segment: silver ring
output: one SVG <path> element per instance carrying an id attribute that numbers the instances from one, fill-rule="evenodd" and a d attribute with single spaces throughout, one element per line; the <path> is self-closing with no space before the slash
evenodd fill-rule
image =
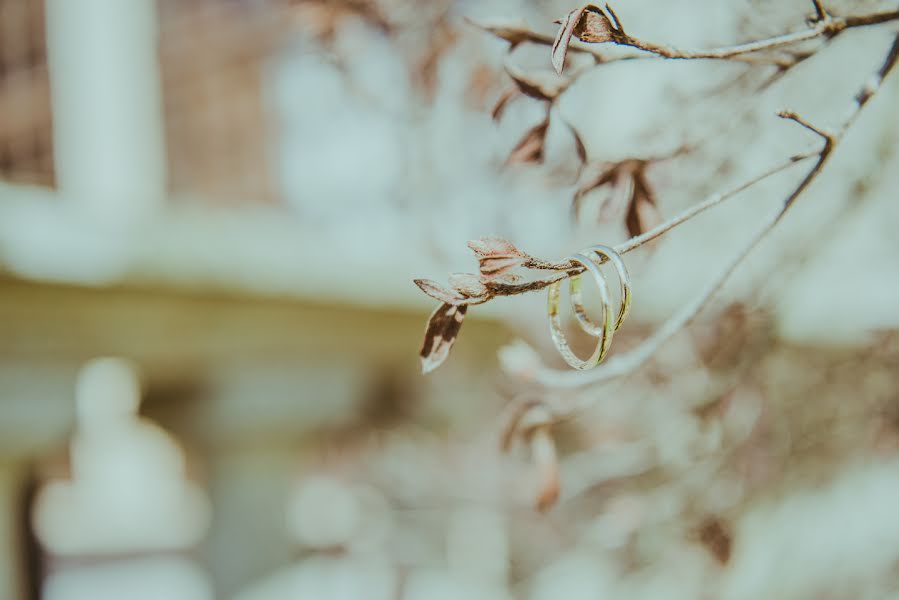
<path id="1" fill-rule="evenodd" d="M 584 254 L 592 253 L 597 255 L 606 257 L 614 266 L 618 274 L 620 285 L 621 303 L 619 311 L 614 327 L 615 332 L 621 327 L 629 311 L 631 300 L 631 293 L 629 273 L 619 253 L 609 246 L 601 245 L 595 245 L 583 251 Z M 582 329 L 587 333 L 594 336 L 602 336 L 603 326 L 593 321 L 587 314 L 583 304 L 580 280 L 576 281 L 571 277 L 570 290 L 570 299 L 574 313 Z M 591 262 L 598 266 L 600 262 L 592 258 Z"/>
<path id="2" fill-rule="evenodd" d="M 592 335 L 599 338 L 596 348 L 590 357 L 586 361 L 577 357 L 571 349 L 563 332 L 558 312 L 561 284 L 561 280 L 547 286 L 547 308 L 550 324 L 550 330 L 552 338 L 561 356 L 571 367 L 581 370 L 592 368 L 601 362 L 605 357 L 611 344 L 612 338 L 615 328 L 612 315 L 611 298 L 605 278 L 595 260 L 584 254 L 579 253 L 570 257 L 569 260 L 580 264 L 593 275 L 599 289 L 602 303 L 602 327 L 597 327 L 597 333 Z M 576 275 L 569 278 L 570 290 L 574 293 L 579 290 L 581 275 Z M 584 312 L 583 305 L 580 303 L 580 311 Z"/>

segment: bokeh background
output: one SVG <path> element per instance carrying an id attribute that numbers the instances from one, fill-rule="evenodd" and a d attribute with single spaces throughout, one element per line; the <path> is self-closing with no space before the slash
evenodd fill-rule
<path id="1" fill-rule="evenodd" d="M 547 35 L 574 5 L 558 0 L 0 0 L 0 599 L 300 599 L 899 598 L 899 157 L 899 78 L 894 74 L 851 131 L 827 170 L 696 322 L 665 346 L 651 366 L 622 381 L 576 392 L 546 391 L 515 375 L 531 352 L 512 340 L 525 339 L 545 363 L 561 365 L 549 341 L 541 293 L 473 307 L 447 364 L 422 377 L 417 356 L 427 315 L 434 305 L 411 281 L 477 269 L 465 241 L 487 234 L 501 234 L 536 256 L 558 259 L 590 243 L 626 240 L 622 201 L 599 189 L 573 220 L 571 206 L 580 167 L 567 123 L 578 128 L 591 164 L 677 154 L 647 170 L 661 219 L 818 143 L 774 114 L 786 106 L 825 126 L 838 125 L 857 89 L 881 62 L 896 24 L 850 31 L 773 83 L 772 68 L 728 62 L 621 61 L 588 71 L 554 106 L 541 164 L 503 165 L 512 148 L 545 114 L 540 101 L 517 99 L 494 121 L 490 109 L 512 84 L 505 70 L 549 72 L 547 47 L 509 46 L 468 22 L 522 22 Z M 780 174 L 628 257 L 635 288 L 634 315 L 616 339 L 616 349 L 631 348 L 718 272 L 802 174 Z M 629 30 L 646 39 L 694 48 L 724 45 L 802 28 L 812 3 L 768 0 L 629 0 L 614 7 Z M 560 402 L 590 399 L 591 410 L 555 428 L 562 485 L 559 503 L 544 515 L 533 508 L 540 486 L 525 445 L 501 453 L 499 443 L 508 404 L 547 395 Z M 896 8 L 889 1 L 833 2 L 838 14 Z"/>

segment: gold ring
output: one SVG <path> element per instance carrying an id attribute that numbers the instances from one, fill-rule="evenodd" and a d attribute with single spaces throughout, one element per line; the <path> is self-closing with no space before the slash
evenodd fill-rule
<path id="1" fill-rule="evenodd" d="M 571 367 L 581 370 L 592 368 L 601 362 L 605 357 L 611 344 L 614 328 L 611 305 L 611 297 L 603 274 L 596 262 L 587 255 L 578 253 L 568 259 L 580 264 L 593 275 L 599 289 L 602 303 L 602 316 L 603 326 L 597 329 L 598 333 L 592 335 L 599 338 L 596 348 L 588 360 L 582 360 L 573 353 L 563 333 L 559 316 L 559 304 L 561 281 L 557 281 L 547 287 L 547 307 L 550 324 L 551 336 L 559 352 L 563 358 Z M 572 292 L 579 290 L 581 275 L 576 275 L 569 278 L 569 285 Z"/>
<path id="2" fill-rule="evenodd" d="M 631 291 L 629 274 L 623 261 L 620 256 L 613 248 L 603 245 L 595 245 L 583 251 L 584 254 L 591 253 L 606 257 L 614 266 L 618 274 L 620 285 L 621 304 L 614 328 L 616 332 L 623 323 L 629 311 L 631 300 Z M 583 304 L 580 279 L 571 278 L 570 291 L 570 299 L 574 313 L 582 329 L 587 333 L 594 336 L 602 336 L 603 326 L 593 321 L 587 314 Z M 598 266 L 599 262 L 594 259 L 592 261 Z"/>

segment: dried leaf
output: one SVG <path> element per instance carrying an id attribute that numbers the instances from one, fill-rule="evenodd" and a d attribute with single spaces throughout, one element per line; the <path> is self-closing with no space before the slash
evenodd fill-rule
<path id="1" fill-rule="evenodd" d="M 455 273 L 450 275 L 449 280 L 450 285 L 458 292 L 467 297 L 484 297 L 488 292 L 487 288 L 477 275 L 466 273 Z"/>
<path id="2" fill-rule="evenodd" d="M 543 157 L 546 134 L 548 130 L 549 120 L 547 119 L 530 129 L 526 133 L 510 153 L 505 162 L 506 167 L 513 164 L 539 164 L 543 162 Z"/>
<path id="3" fill-rule="evenodd" d="M 618 25 L 617 18 L 613 24 L 613 20 L 600 8 L 594 5 L 585 5 L 569 13 L 560 23 L 560 27 L 552 47 L 551 53 L 552 63 L 557 73 L 562 74 L 571 38 L 575 37 L 583 42 L 598 43 L 613 41 L 619 43 L 626 40 L 626 36 Z M 613 19 L 614 14 L 608 9 Z"/>
<path id="4" fill-rule="evenodd" d="M 438 71 L 440 62 L 445 55 L 457 42 L 458 33 L 445 22 L 441 21 L 434 26 L 430 28 L 428 39 L 429 44 L 413 73 L 413 81 L 420 89 L 428 100 L 432 100 L 438 85 Z"/>
<path id="5" fill-rule="evenodd" d="M 525 73 L 516 69 L 510 65 L 506 65 L 505 70 L 523 94 L 541 101 L 553 101 L 570 86 L 571 80 L 562 77 L 550 71 L 539 71 L 532 73 Z"/>
<path id="6" fill-rule="evenodd" d="M 631 195 L 625 222 L 629 233 L 632 237 L 644 233 L 662 222 L 661 215 L 657 209 L 655 196 L 644 174 L 645 162 L 633 174 L 633 191 Z"/>
<path id="7" fill-rule="evenodd" d="M 492 235 L 488 236 L 483 236 L 476 240 L 469 241 L 467 245 L 475 254 L 478 259 L 488 257 L 515 257 L 524 258 L 526 255 L 522 252 L 511 242 L 499 236 Z"/>
<path id="8" fill-rule="evenodd" d="M 485 258 L 480 261 L 480 271 L 485 280 L 492 281 L 504 276 L 510 271 L 523 263 L 523 258 L 505 257 L 503 258 Z"/>
<path id="9" fill-rule="evenodd" d="M 449 352 L 456 340 L 467 310 L 467 306 L 455 306 L 451 304 L 445 303 L 437 308 L 429 318 L 422 347 L 420 353 L 422 372 L 426 374 L 431 372 L 441 365 L 448 356 Z"/>
<path id="10" fill-rule="evenodd" d="M 618 191 L 620 176 L 620 169 L 618 164 L 609 166 L 605 164 L 597 173 L 587 179 L 587 181 L 578 188 L 572 199 L 572 215 L 579 220 L 585 197 L 592 192 L 600 188 L 609 188 L 607 196 L 600 204 L 597 219 L 602 221 L 613 207 L 612 203 L 621 196 Z"/>
<path id="11" fill-rule="evenodd" d="M 632 204 L 628 217 L 626 221 L 629 233 L 632 236 L 640 235 L 660 225 L 663 221 L 662 215 L 654 204 L 644 201 L 638 200 Z"/>
<path id="12" fill-rule="evenodd" d="M 512 88 L 505 91 L 496 102 L 491 112 L 492 119 L 495 121 L 499 121 L 504 113 L 506 107 L 510 102 L 521 94 L 520 90 L 516 88 Z"/>
<path id="13" fill-rule="evenodd" d="M 519 266 L 527 259 L 527 255 L 523 253 L 509 241 L 496 236 L 488 236 L 475 240 L 469 241 L 468 246 L 475 254 L 478 259 L 481 276 L 481 282 L 497 281 L 508 277 L 510 271 Z"/>
<path id="14" fill-rule="evenodd" d="M 705 519 L 700 525 L 697 533 L 700 541 L 704 544 L 709 551 L 722 565 L 727 564 L 731 556 L 732 544 L 732 537 L 725 525 L 718 517 L 710 516 Z"/>
<path id="15" fill-rule="evenodd" d="M 466 19 L 469 23 L 502 39 L 510 43 L 510 51 L 523 42 L 534 41 L 539 42 L 541 37 L 528 28 L 526 23 L 522 21 L 511 23 L 506 22 L 486 23 L 479 23 L 470 19 Z"/>
<path id="16" fill-rule="evenodd" d="M 510 272 L 507 272 L 500 275 L 493 276 L 489 278 L 484 278 L 482 275 L 482 281 L 486 280 L 492 282 L 500 283 L 510 285 L 516 284 L 521 282 L 522 278 L 521 276 Z"/>
<path id="17" fill-rule="evenodd" d="M 616 29 L 611 20 L 602 9 L 594 6 L 587 6 L 580 19 L 574 29 L 573 33 L 575 37 L 584 42 L 593 43 L 601 43 L 616 40 Z"/>
<path id="18" fill-rule="evenodd" d="M 565 122 L 574 139 L 575 147 L 579 162 L 578 177 L 588 161 L 588 155 L 585 143 L 584 142 L 576 128 L 569 123 Z"/>
<path id="19" fill-rule="evenodd" d="M 425 279 L 415 279 L 414 282 L 424 293 L 431 297 L 444 303 L 456 306 L 467 304 L 465 297 L 455 291 L 447 289 L 433 281 Z"/>
<path id="20" fill-rule="evenodd" d="M 575 217 L 579 216 L 585 196 L 598 188 L 607 188 L 608 192 L 598 211 L 600 222 L 618 218 L 623 214 L 626 227 L 631 237 L 639 235 L 656 226 L 662 222 L 662 217 L 657 208 L 655 195 L 645 173 L 649 161 L 637 159 L 628 159 L 610 166 L 604 167 L 577 190 L 573 198 L 572 210 Z"/>
<path id="21" fill-rule="evenodd" d="M 538 483 L 536 509 L 542 513 L 546 512 L 555 505 L 559 497 L 561 488 L 561 476 L 555 444 L 549 426 L 537 427 L 530 436 L 531 455 L 537 469 Z"/>

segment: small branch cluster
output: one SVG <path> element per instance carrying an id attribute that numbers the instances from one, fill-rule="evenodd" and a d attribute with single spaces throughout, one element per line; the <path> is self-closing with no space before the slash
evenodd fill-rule
<path id="1" fill-rule="evenodd" d="M 820 173 L 852 124 L 899 60 L 899 33 L 878 70 L 856 95 L 849 116 L 833 131 L 821 128 L 792 111 L 783 111 L 778 115 L 799 125 L 823 140 L 819 151 L 792 156 L 724 192 L 717 193 L 663 222 L 658 215 L 656 197 L 645 173 L 651 158 L 635 158 L 602 167 L 577 189 L 571 211 L 579 213 L 584 195 L 598 188 L 608 189 L 610 196 L 626 206 L 626 226 L 632 237 L 610 249 L 616 254 L 626 254 L 663 235 L 694 217 L 776 174 L 811 160 L 811 165 L 797 185 L 789 191 L 778 211 L 768 219 L 716 277 L 688 303 L 636 347 L 588 371 L 558 371 L 538 364 L 526 369 L 532 381 L 546 388 L 571 389 L 596 384 L 629 374 L 646 364 L 664 344 L 698 315 L 752 250 L 768 235 Z M 568 52 L 589 53 L 598 65 L 611 61 L 653 56 L 668 59 L 717 59 L 776 66 L 778 75 L 819 51 L 790 52 L 784 60 L 783 51 L 808 40 L 834 38 L 846 30 L 899 20 L 899 10 L 844 17 L 833 16 L 818 0 L 812 0 L 814 12 L 804 30 L 727 47 L 690 51 L 648 42 L 630 35 L 610 6 L 584 5 L 560 20 L 558 33 L 553 39 L 523 27 L 484 27 L 487 31 L 510 42 L 510 48 L 525 43 L 551 46 L 550 60 L 558 75 L 527 75 L 510 67 L 506 69 L 517 88 L 501 98 L 493 114 L 498 119 L 509 101 L 518 94 L 547 103 L 546 119 L 528 131 L 510 155 L 507 164 L 541 162 L 551 108 L 579 74 L 564 75 Z M 495 298 L 541 290 L 584 272 L 584 266 L 568 260 L 557 261 L 534 258 L 503 238 L 485 237 L 468 244 L 479 263 L 479 273 L 450 275 L 449 288 L 428 280 L 415 280 L 421 290 L 441 302 L 429 321 L 421 354 L 423 371 L 428 372 L 443 363 L 457 337 L 468 306 L 486 303 Z M 578 403 L 566 403 L 556 398 L 520 404 L 502 440 L 505 447 L 518 437 L 527 442 L 538 470 L 540 485 L 538 509 L 548 509 L 559 495 L 558 465 L 551 429 L 553 423 L 588 407 L 595 398 L 581 395 Z M 639 49 L 640 54 L 610 58 L 581 43 L 607 43 Z M 586 149 L 576 130 L 571 126 L 582 167 L 588 163 Z"/>

